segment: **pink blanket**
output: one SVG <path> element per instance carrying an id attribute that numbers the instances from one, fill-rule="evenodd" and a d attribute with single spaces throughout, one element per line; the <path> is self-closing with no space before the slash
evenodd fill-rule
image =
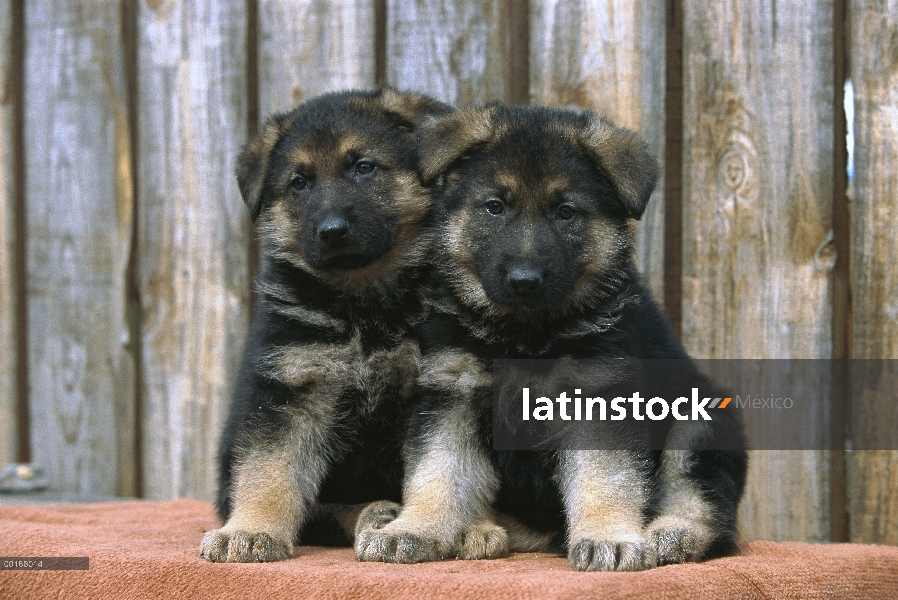
<path id="1" fill-rule="evenodd" d="M 52 556 L 89 556 L 89 569 L 73 571 L 0 570 L 0 598 L 257 598 L 267 600 L 313 598 L 382 598 L 388 600 L 438 598 L 689 598 L 898 598 L 898 547 L 845 544 L 822 545 L 755 541 L 743 544 L 743 555 L 699 564 L 668 566 L 640 573 L 573 573 L 564 557 L 545 554 L 517 554 L 502 560 L 454 561 L 413 565 L 358 563 L 351 548 L 297 547 L 293 560 L 264 564 L 210 564 L 198 556 L 198 548 L 203 532 L 219 526 L 211 505 L 193 499 L 164 502 L 132 502 L 78 505 L 0 506 L 0 554 L 5 557 Z"/>

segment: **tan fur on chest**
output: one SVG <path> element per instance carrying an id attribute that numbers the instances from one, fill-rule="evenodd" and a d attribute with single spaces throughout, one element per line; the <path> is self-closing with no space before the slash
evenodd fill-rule
<path id="1" fill-rule="evenodd" d="M 256 364 L 266 377 L 302 391 L 304 395 L 324 400 L 353 391 L 359 391 L 359 399 L 367 412 L 375 408 L 385 393 L 394 390 L 404 397 L 409 395 L 413 389 L 420 365 L 420 353 L 416 343 L 404 339 L 389 348 L 366 352 L 363 347 L 361 336 L 357 331 L 346 343 L 322 343 L 287 345 L 272 348 L 260 356 Z"/>

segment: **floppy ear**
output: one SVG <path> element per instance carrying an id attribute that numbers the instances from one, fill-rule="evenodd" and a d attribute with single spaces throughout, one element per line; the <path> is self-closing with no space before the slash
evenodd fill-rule
<path id="1" fill-rule="evenodd" d="M 284 132 L 285 115 L 273 115 L 267 120 L 259 134 L 245 145 L 237 160 L 236 174 L 239 188 L 244 201 L 253 222 L 257 219 L 261 211 L 262 205 L 262 193 L 265 179 L 269 165 L 272 151 Z"/>
<path id="2" fill-rule="evenodd" d="M 594 115 L 589 115 L 588 125 L 581 134 L 580 141 L 602 171 L 608 176 L 629 216 L 637 220 L 641 218 L 657 181 L 659 173 L 658 161 L 649 153 L 646 143 L 634 132 L 614 125 L 609 122 Z"/>
<path id="3" fill-rule="evenodd" d="M 450 105 L 444 103 L 423 94 L 412 92 L 401 92 L 385 85 L 380 90 L 380 104 L 394 120 L 400 125 L 413 129 L 420 125 L 427 117 L 451 113 L 453 109 Z"/>
<path id="4" fill-rule="evenodd" d="M 494 115 L 496 110 L 492 107 L 463 107 L 448 115 L 430 118 L 421 125 L 418 131 L 418 162 L 421 179 L 426 184 L 430 183 L 453 163 L 462 157 L 474 147 L 485 143 L 492 139 L 495 133 Z"/>

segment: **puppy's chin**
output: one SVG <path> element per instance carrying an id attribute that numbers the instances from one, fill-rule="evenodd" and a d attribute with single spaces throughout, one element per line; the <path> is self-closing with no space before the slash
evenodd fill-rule
<path id="1" fill-rule="evenodd" d="M 348 252 L 342 253 L 333 253 L 326 255 L 317 257 L 314 261 L 308 261 L 311 267 L 317 271 L 324 273 L 332 273 L 352 271 L 365 268 L 380 258 L 383 253 L 376 255 Z"/>
<path id="2" fill-rule="evenodd" d="M 492 291 L 488 288 L 484 287 L 487 297 L 501 313 L 512 315 L 519 315 L 523 317 L 530 317 L 554 312 L 558 307 L 558 303 L 553 303 L 540 292 L 525 295 L 512 293 L 506 290 Z"/>

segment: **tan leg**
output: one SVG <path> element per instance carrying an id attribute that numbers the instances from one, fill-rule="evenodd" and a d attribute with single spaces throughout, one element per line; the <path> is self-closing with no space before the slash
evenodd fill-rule
<path id="1" fill-rule="evenodd" d="M 647 483 L 640 471 L 636 457 L 632 452 L 613 450 L 571 450 L 560 453 L 558 477 L 561 487 L 569 525 L 568 556 L 571 564 L 578 571 L 636 571 L 654 567 L 656 562 L 654 549 L 642 534 L 643 514 L 647 498 Z"/>
<path id="2" fill-rule="evenodd" d="M 380 529 L 370 529 L 360 532 L 355 545 L 358 560 L 411 563 L 440 560 L 460 555 L 465 558 L 482 558 L 506 555 L 507 539 L 502 529 L 492 523 L 490 506 L 499 485 L 498 477 L 486 451 L 481 445 L 476 432 L 476 412 L 465 406 L 457 406 L 432 417 L 430 432 L 419 440 L 420 447 L 413 449 L 408 464 L 408 474 L 404 487 L 404 505 L 398 517 Z"/>
<path id="3" fill-rule="evenodd" d="M 293 426 L 281 444 L 273 448 L 260 445 L 244 451 L 235 465 L 231 495 L 233 509 L 227 523 L 220 529 L 208 532 L 204 535 L 200 549 L 201 556 L 213 562 L 247 562 L 283 560 L 292 556 L 294 542 L 301 523 L 307 517 L 327 468 L 325 446 L 327 428 L 322 428 L 306 416 L 294 418 Z"/>
<path id="4" fill-rule="evenodd" d="M 660 497 L 659 514 L 646 528 L 646 535 L 656 549 L 659 565 L 700 560 L 717 535 L 714 508 L 703 496 L 701 489 L 686 475 L 695 456 L 694 452 L 682 448 L 689 448 L 688 437 L 704 435 L 699 424 L 683 423 L 674 426 L 668 436 L 668 445 L 678 449 L 665 449 L 661 455 L 661 467 L 659 475 L 659 491 Z"/>

